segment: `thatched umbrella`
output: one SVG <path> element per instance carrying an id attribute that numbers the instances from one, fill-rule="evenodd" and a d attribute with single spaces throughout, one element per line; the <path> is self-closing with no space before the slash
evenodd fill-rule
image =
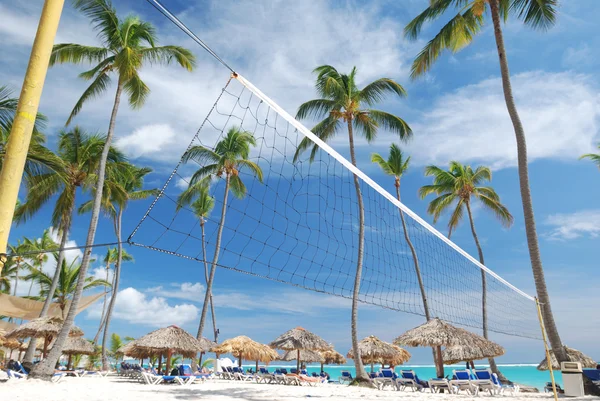
<path id="1" fill-rule="evenodd" d="M 69 356 L 68 357 L 67 369 L 70 369 L 71 365 L 72 355 L 93 355 L 96 351 L 94 345 L 90 342 L 81 337 L 71 337 L 66 340 L 63 348 L 62 353 Z"/>
<path id="2" fill-rule="evenodd" d="M 225 354 L 230 353 L 238 359 L 238 366 L 241 368 L 243 359 L 256 361 L 256 366 L 258 370 L 258 361 L 268 363 L 279 358 L 279 354 L 277 352 L 265 345 L 255 341 L 246 336 L 240 336 L 226 340 L 209 351 L 219 354 Z"/>
<path id="3" fill-rule="evenodd" d="M 371 365 L 371 372 L 373 372 L 373 365 L 376 363 L 383 363 L 390 361 L 394 362 L 404 360 L 408 353 L 408 358 L 410 358 L 410 354 L 402 349 L 391 344 L 383 341 L 372 335 L 361 340 L 358 344 L 362 361 L 364 363 Z M 354 359 L 354 354 L 352 348 L 346 356 L 349 358 Z"/>
<path id="4" fill-rule="evenodd" d="M 204 350 L 209 350 L 219 345 L 215 342 L 205 337 L 202 337 L 198 340 L 202 346 Z M 201 351 L 200 354 L 199 363 L 198 363 L 201 367 L 202 363 L 203 355 L 204 355 L 206 351 Z"/>
<path id="5" fill-rule="evenodd" d="M 409 361 L 412 355 L 406 350 L 394 344 L 390 344 L 397 349 L 397 355 L 393 358 L 389 359 L 385 359 L 384 358 L 383 363 L 392 366 L 394 366 L 401 365 Z"/>
<path id="6" fill-rule="evenodd" d="M 569 347 L 565 345 L 564 348 L 567 354 L 567 356 L 571 362 L 580 362 L 583 368 L 596 368 L 597 365 L 595 361 L 581 352 L 575 349 Z M 552 350 L 550 350 L 550 355 L 552 363 L 552 368 L 558 370 L 560 369 L 560 365 L 557 360 Z M 544 358 L 537 367 L 538 370 L 548 370 L 547 358 Z"/>
<path id="7" fill-rule="evenodd" d="M 305 350 L 300 350 L 299 356 L 296 351 L 287 351 L 284 355 L 279 358 L 279 360 L 284 361 L 291 361 L 299 359 L 302 367 L 302 363 L 317 362 L 324 363 L 324 359 L 322 355 L 317 351 Z"/>
<path id="8" fill-rule="evenodd" d="M 482 338 L 477 341 L 473 341 L 468 345 L 459 345 L 446 347 L 442 352 L 442 359 L 445 364 L 453 364 L 461 362 L 471 362 L 477 360 L 488 358 L 492 358 L 504 355 L 505 349 L 501 346 L 491 341 Z"/>
<path id="9" fill-rule="evenodd" d="M 286 351 L 297 351 L 297 369 L 300 369 L 300 350 L 324 351 L 332 348 L 325 340 L 313 333 L 301 327 L 297 327 L 283 334 L 269 344 L 272 348 L 279 349 Z"/>
<path id="10" fill-rule="evenodd" d="M 176 354 L 192 358 L 200 351 L 206 351 L 198 340 L 184 330 L 174 325 L 156 330 L 134 341 L 131 351 L 141 353 L 145 352 L 149 355 L 163 354 L 166 353 L 167 361 L 166 371 L 169 372 L 171 355 Z"/>
<path id="11" fill-rule="evenodd" d="M 394 340 L 394 344 L 415 347 L 420 346 L 436 348 L 436 366 L 438 375 L 443 374 L 443 362 L 441 348 L 443 346 L 468 346 L 474 341 L 479 341 L 482 337 L 463 329 L 454 326 L 437 318 L 433 318 L 424 324 L 409 330 Z"/>
<path id="12" fill-rule="evenodd" d="M 48 350 L 48 346 L 52 340 L 61 330 L 63 323 L 62 319 L 55 317 L 43 317 L 34 319 L 22 325 L 7 333 L 6 338 L 44 338 L 43 356 L 45 359 Z M 70 331 L 69 336 L 74 337 L 78 337 L 83 335 L 83 331 L 74 325 Z"/>
<path id="13" fill-rule="evenodd" d="M 331 348 L 330 350 L 322 351 L 321 352 L 321 356 L 322 354 L 324 360 L 321 363 L 321 372 L 323 372 L 324 368 L 324 364 L 336 364 L 341 365 L 339 364 L 344 364 L 347 362 L 346 359 L 342 354 L 338 352 L 333 349 L 333 345 L 330 344 Z"/>

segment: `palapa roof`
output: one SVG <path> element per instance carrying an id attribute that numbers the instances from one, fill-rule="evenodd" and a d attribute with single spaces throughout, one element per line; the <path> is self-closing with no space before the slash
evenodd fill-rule
<path id="1" fill-rule="evenodd" d="M 18 349 L 23 345 L 17 339 L 11 338 L 10 339 L 6 339 L 3 345 L 2 346 L 9 349 L 14 350 Z"/>
<path id="2" fill-rule="evenodd" d="M 582 364 L 582 368 L 596 368 L 596 362 L 592 359 L 581 352 L 575 349 L 569 347 L 565 345 L 564 347 L 571 362 L 579 362 Z M 552 350 L 550 350 L 550 354 L 552 362 L 552 368 L 558 370 L 560 369 L 560 365 L 557 360 Z M 537 367 L 538 370 L 548 370 L 547 358 L 544 358 Z"/>
<path id="3" fill-rule="evenodd" d="M 93 344 L 89 341 L 81 337 L 69 337 L 66 341 L 63 348 L 62 353 L 66 355 L 74 355 L 81 354 L 90 355 L 95 353 L 95 348 Z"/>
<path id="4" fill-rule="evenodd" d="M 168 327 L 156 330 L 134 341 L 132 347 L 132 352 L 145 352 L 149 355 L 169 352 L 181 355 L 185 357 L 194 357 L 197 352 L 205 351 L 200 342 L 193 336 L 177 326 L 172 325 Z"/>
<path id="5" fill-rule="evenodd" d="M 216 347 L 218 344 L 215 342 L 205 337 L 201 337 L 198 341 L 199 341 L 205 351 L 203 352 L 206 352 L 214 347 Z"/>
<path id="6" fill-rule="evenodd" d="M 333 346 L 332 349 L 325 351 L 321 351 L 321 355 L 323 356 L 324 360 L 324 364 L 344 364 L 347 362 L 345 357 L 341 354 L 333 349 Z"/>
<path id="7" fill-rule="evenodd" d="M 301 349 L 319 351 L 324 351 L 332 348 L 330 346 L 327 342 L 317 335 L 301 327 L 297 327 L 283 334 L 269 344 L 273 348 L 287 351 Z"/>
<path id="8" fill-rule="evenodd" d="M 412 355 L 406 350 L 394 344 L 390 344 L 397 349 L 397 356 L 391 359 L 384 359 L 381 363 L 392 365 L 394 366 L 401 365 L 409 361 Z"/>
<path id="9" fill-rule="evenodd" d="M 452 364 L 483 359 L 496 357 L 504 355 L 505 349 L 498 344 L 481 337 L 480 338 L 472 341 L 467 345 L 459 345 L 446 347 L 442 352 L 442 358 L 445 364 Z"/>
<path id="10" fill-rule="evenodd" d="M 434 318 L 424 324 L 409 330 L 394 340 L 394 344 L 413 347 L 422 346 L 430 347 L 443 346 L 467 346 L 476 338 L 483 338 L 466 330 L 454 326 L 438 318 Z"/>
<path id="11" fill-rule="evenodd" d="M 43 317 L 34 319 L 24 324 L 23 324 L 6 334 L 6 338 L 22 338 L 35 337 L 56 336 L 61 330 L 63 323 L 62 319 L 55 317 Z M 83 335 L 83 331 L 76 326 L 72 326 L 69 336 L 76 337 Z"/>
<path id="12" fill-rule="evenodd" d="M 405 361 L 410 358 L 410 354 L 406 351 L 392 344 L 383 341 L 372 335 L 365 338 L 359 342 L 359 347 L 361 358 L 364 363 L 387 363 L 391 361 L 396 362 Z M 345 355 L 349 358 L 354 359 L 354 353 L 352 349 Z"/>
<path id="13" fill-rule="evenodd" d="M 255 341 L 246 336 L 240 336 L 227 340 L 209 350 L 218 354 L 227 354 L 229 353 L 233 355 L 238 359 L 247 360 L 259 361 L 267 363 L 279 359 L 279 354 L 268 346 Z"/>
<path id="14" fill-rule="evenodd" d="M 14 349 L 18 349 L 22 351 L 26 351 L 27 350 L 29 345 L 29 341 L 21 343 L 13 339 L 13 341 L 16 341 L 17 347 L 11 348 Z M 43 338 L 38 338 L 36 341 L 36 350 L 41 351 L 43 350 L 44 342 Z M 50 349 L 50 345 L 48 345 L 48 350 Z"/>
<path id="15" fill-rule="evenodd" d="M 324 363 L 324 359 L 320 352 L 309 350 L 299 350 L 299 360 L 302 362 L 317 362 Z M 284 361 L 289 361 L 298 360 L 298 350 L 292 350 L 286 352 L 283 356 L 278 359 Z"/>
<path id="16" fill-rule="evenodd" d="M 0 329 L 0 346 L 1 346 L 6 342 L 6 338 L 3 336 L 7 333 L 5 332 L 7 331 Z"/>

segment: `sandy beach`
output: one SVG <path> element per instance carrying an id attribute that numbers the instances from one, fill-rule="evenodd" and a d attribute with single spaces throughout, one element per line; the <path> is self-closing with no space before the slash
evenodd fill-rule
<path id="1" fill-rule="evenodd" d="M 346 401 L 379 399 L 377 400 L 414 400 L 455 399 L 459 400 L 478 399 L 489 396 L 485 395 L 478 397 L 463 395 L 433 394 L 426 392 L 421 393 L 408 391 L 402 392 L 387 390 L 382 391 L 331 384 L 318 387 L 274 385 L 217 380 L 185 387 L 177 385 L 162 385 L 150 386 L 114 376 L 105 378 L 66 378 L 57 384 L 36 380 L 23 381 L 15 380 L 0 384 L 1 399 L 31 401 L 56 401 L 77 400 L 90 401 L 113 400 L 175 401 L 200 400 L 235 401 L 244 400 L 253 401 L 266 400 L 289 401 L 308 398 L 313 398 Z M 521 394 L 517 396 L 506 395 L 494 397 L 520 401 L 552 400 L 552 394 Z M 599 400 L 594 397 L 581 397 L 582 400 Z M 575 401 L 579 398 L 569 398 Z"/>

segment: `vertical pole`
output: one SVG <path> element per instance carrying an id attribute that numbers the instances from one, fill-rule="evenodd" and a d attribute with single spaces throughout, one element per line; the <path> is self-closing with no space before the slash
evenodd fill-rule
<path id="1" fill-rule="evenodd" d="M 65 0 L 46 0 L 43 7 L 31 53 L 11 131 L 6 148 L 6 153 L 3 167 L 0 173 L 0 273 L 6 261 L 7 244 L 21 181 L 35 121 L 56 33 Z"/>
<path id="2" fill-rule="evenodd" d="M 545 349 L 547 363 L 551 378 L 553 393 L 555 401 L 558 401 L 558 397 L 556 387 L 555 379 L 552 365 L 552 361 L 547 343 L 546 333 L 542 315 L 541 311 L 541 307 L 538 299 L 536 296 L 535 300 L 538 314 L 538 317 L 542 334 L 543 341 Z"/>

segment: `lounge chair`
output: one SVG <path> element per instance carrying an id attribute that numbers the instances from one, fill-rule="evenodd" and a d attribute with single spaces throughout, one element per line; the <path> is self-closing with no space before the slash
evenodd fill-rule
<path id="1" fill-rule="evenodd" d="M 195 380 L 195 376 L 180 376 L 160 375 L 156 375 L 146 372 L 142 372 L 142 376 L 146 384 L 151 385 L 155 385 L 163 383 L 175 383 L 179 384 L 183 386 L 191 385 Z"/>
<path id="2" fill-rule="evenodd" d="M 513 393 L 518 392 L 519 390 L 518 386 L 503 386 L 495 375 L 491 371 L 490 369 L 475 369 L 473 372 L 476 377 L 476 379 L 471 382 L 477 386 L 479 390 L 488 391 L 492 395 L 497 394 L 501 394 L 507 389 Z"/>
<path id="3" fill-rule="evenodd" d="M 354 380 L 350 372 L 348 371 L 341 371 L 341 375 L 338 380 L 339 380 L 339 383 L 343 383 L 347 382 L 350 383 Z"/>
<path id="4" fill-rule="evenodd" d="M 411 370 L 401 370 L 401 377 L 396 379 L 396 383 L 398 390 L 405 390 L 408 386 L 414 391 L 421 391 L 428 386 L 427 382 L 420 380 L 415 372 Z"/>
<path id="5" fill-rule="evenodd" d="M 432 393 L 438 393 L 442 390 L 447 390 L 450 394 L 457 392 L 457 388 L 452 384 L 451 384 L 449 380 L 445 378 L 433 378 L 428 381 L 428 383 L 429 387 Z"/>
<path id="6" fill-rule="evenodd" d="M 257 383 L 264 383 L 268 384 L 274 381 L 275 379 L 273 374 L 269 372 L 266 368 L 260 366 L 259 370 L 256 375 L 257 377 Z"/>
<path id="7" fill-rule="evenodd" d="M 544 388 L 544 392 L 548 392 L 551 393 L 555 390 L 553 390 L 552 382 L 547 382 Z M 557 393 L 562 393 L 564 392 L 560 385 L 557 383 L 555 383 L 555 388 L 556 386 Z"/>
<path id="8" fill-rule="evenodd" d="M 388 368 L 386 369 L 381 369 L 379 373 L 376 377 L 372 378 L 373 382 L 377 387 L 378 389 L 383 390 L 385 386 L 389 385 L 396 389 L 397 389 L 396 380 L 399 378 L 393 370 L 393 369 Z"/>
<path id="9" fill-rule="evenodd" d="M 8 380 L 14 379 L 15 380 L 23 379 L 27 379 L 28 375 L 27 373 L 24 373 L 10 369 L 7 369 L 6 372 L 8 376 Z M 51 380 L 52 382 L 57 383 L 63 379 L 66 375 L 65 373 L 61 372 L 55 372 L 52 377 Z"/>
<path id="10" fill-rule="evenodd" d="M 256 377 L 252 374 L 248 374 L 244 373 L 243 369 L 238 367 L 234 367 L 233 370 L 233 375 L 234 379 L 242 381 L 251 381 L 256 380 Z"/>
<path id="11" fill-rule="evenodd" d="M 583 369 L 583 374 L 595 384 L 600 387 L 600 369 Z"/>
<path id="12" fill-rule="evenodd" d="M 211 374 L 207 373 L 195 374 L 194 375 L 190 364 L 183 364 L 178 366 L 179 376 L 187 377 L 191 376 L 195 377 L 195 380 L 191 383 L 201 383 L 205 382 L 209 377 L 210 379 Z"/>
<path id="13" fill-rule="evenodd" d="M 461 391 L 465 391 L 470 394 L 478 394 L 478 387 L 471 381 L 476 378 L 467 370 L 453 370 L 453 378 L 449 383 L 454 387 L 457 394 Z"/>
<path id="14" fill-rule="evenodd" d="M 290 385 L 295 385 L 299 386 L 301 385 L 301 381 L 299 377 L 299 375 L 292 373 L 288 373 L 283 376 L 285 381 L 284 380 L 285 384 Z"/>
<path id="15" fill-rule="evenodd" d="M 302 373 L 296 376 L 298 377 L 298 378 L 302 384 L 307 384 L 310 386 L 314 386 L 327 383 L 327 379 L 326 378 L 316 377 L 312 377 Z"/>

